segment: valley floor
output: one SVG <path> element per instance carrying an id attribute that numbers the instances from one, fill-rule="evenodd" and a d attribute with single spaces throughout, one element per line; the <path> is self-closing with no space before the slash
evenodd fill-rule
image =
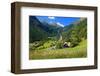
<path id="1" fill-rule="evenodd" d="M 33 50 L 29 51 L 29 58 L 30 60 L 37 59 L 54 59 L 67 58 L 82 58 L 87 57 L 87 40 L 83 40 L 83 41 L 79 43 L 79 45 L 73 48 L 65 48 L 61 49 L 49 50 L 46 49 L 42 50 Z"/>

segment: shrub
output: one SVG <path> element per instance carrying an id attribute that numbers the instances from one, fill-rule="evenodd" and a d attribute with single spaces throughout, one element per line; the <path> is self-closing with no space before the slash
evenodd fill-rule
<path id="1" fill-rule="evenodd" d="M 63 48 L 63 43 L 62 42 L 58 42 L 56 45 L 56 48 L 59 49 Z"/>

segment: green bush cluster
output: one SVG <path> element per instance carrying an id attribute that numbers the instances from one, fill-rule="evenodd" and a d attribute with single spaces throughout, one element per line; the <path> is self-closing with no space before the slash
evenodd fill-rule
<path id="1" fill-rule="evenodd" d="M 57 42 L 56 47 L 58 49 L 64 48 L 63 47 L 63 43 L 61 42 Z"/>

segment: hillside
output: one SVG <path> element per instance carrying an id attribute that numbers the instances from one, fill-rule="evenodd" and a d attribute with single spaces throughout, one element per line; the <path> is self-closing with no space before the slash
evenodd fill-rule
<path id="1" fill-rule="evenodd" d="M 87 39 L 87 19 L 85 18 L 83 18 L 78 21 L 69 25 L 70 26 L 65 26 L 62 33 L 63 39 L 65 41 L 70 42 L 74 45 L 71 46 L 74 46 L 78 44 L 81 40 L 86 39 Z"/>
<path id="2" fill-rule="evenodd" d="M 57 23 L 51 24 L 46 23 L 48 22 L 41 22 L 34 16 L 30 17 L 29 18 L 29 27 L 30 25 L 29 29 L 29 33 L 30 41 L 29 42 L 31 43 L 35 41 L 39 41 L 47 39 L 49 37 L 53 37 L 57 35 L 58 31 L 61 27 L 56 24 Z"/>
<path id="3" fill-rule="evenodd" d="M 55 59 L 64 58 L 82 58 L 87 57 L 87 40 L 84 40 L 80 42 L 79 45 L 73 48 L 70 48 L 58 49 L 50 51 L 51 50 L 40 50 L 34 51 L 30 51 L 30 54 L 29 59 L 53 59 L 57 58 Z"/>
<path id="4" fill-rule="evenodd" d="M 36 41 L 40 40 L 41 38 L 41 40 L 47 38 L 47 34 L 46 31 L 44 31 L 41 27 L 42 24 L 35 18 L 37 17 L 30 17 L 29 22 L 29 36 L 30 40 L 29 41 L 30 43 Z M 44 35 L 44 33 L 45 33 L 45 34 Z"/>

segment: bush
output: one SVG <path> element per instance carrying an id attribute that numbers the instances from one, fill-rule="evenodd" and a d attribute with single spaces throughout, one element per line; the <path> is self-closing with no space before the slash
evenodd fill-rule
<path id="1" fill-rule="evenodd" d="M 71 42 L 71 47 L 73 47 L 77 46 L 79 42 Z"/>
<path id="2" fill-rule="evenodd" d="M 63 43 L 62 42 L 58 42 L 56 45 L 56 48 L 59 49 L 63 48 Z"/>

